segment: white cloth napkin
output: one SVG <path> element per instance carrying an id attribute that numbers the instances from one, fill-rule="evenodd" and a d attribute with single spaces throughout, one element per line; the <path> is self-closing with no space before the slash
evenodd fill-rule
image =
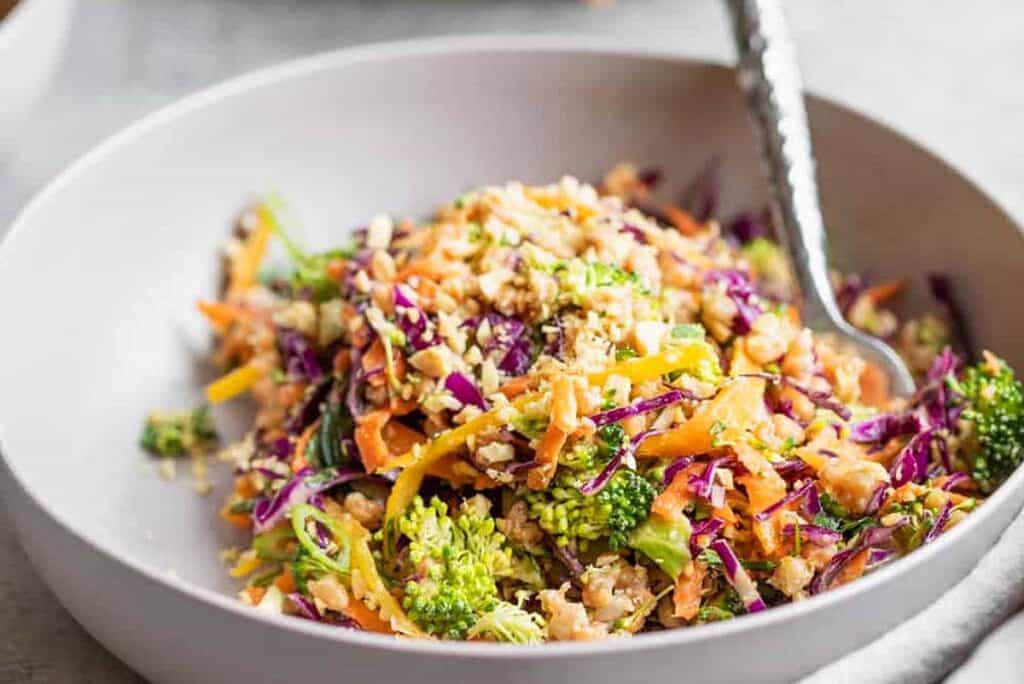
<path id="1" fill-rule="evenodd" d="M 804 678 L 800 684 L 931 684 L 938 681 L 963 662 L 980 642 L 1024 603 L 1024 513 L 1012 522 L 995 546 L 986 553 L 975 568 L 959 583 L 929 607 L 873 642 Z M 1021 644 L 1024 637 L 1024 616 L 1018 616 L 993 635 L 961 670 L 954 674 L 948 683 L 1021 681 Z M 989 656 L 995 669 L 1001 657 L 1003 672 L 1012 673 L 1005 680 L 990 673 Z"/>

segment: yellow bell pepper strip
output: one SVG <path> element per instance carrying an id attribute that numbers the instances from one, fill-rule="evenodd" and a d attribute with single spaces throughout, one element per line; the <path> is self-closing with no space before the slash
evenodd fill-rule
<path id="1" fill-rule="evenodd" d="M 231 371 L 205 387 L 206 396 L 210 403 L 217 404 L 231 399 L 250 389 L 261 377 L 261 372 L 251 365 L 243 365 Z"/>
<path id="2" fill-rule="evenodd" d="M 691 340 L 683 343 L 666 347 L 656 354 L 628 359 L 617 363 L 604 370 L 588 375 L 587 379 L 591 385 L 602 386 L 611 375 L 625 376 L 634 384 L 654 380 L 668 373 L 684 370 L 700 373 L 715 373 L 718 367 L 718 358 L 713 348 L 706 342 L 699 340 Z"/>
<path id="3" fill-rule="evenodd" d="M 254 231 L 249 235 L 242 249 L 232 259 L 229 281 L 228 298 L 239 295 L 256 283 L 259 267 L 265 255 L 269 241 L 273 231 L 276 220 L 269 208 L 264 205 L 259 205 L 256 209 L 258 224 Z"/>
<path id="4" fill-rule="evenodd" d="M 441 433 L 421 449 L 412 451 L 389 461 L 385 469 L 403 468 L 392 489 L 386 505 L 386 520 L 390 521 L 410 504 L 418 491 L 428 468 L 439 459 L 466 444 L 468 438 L 489 429 L 507 424 L 507 407 L 502 407 L 481 415 L 454 429 Z M 703 341 L 694 340 L 675 346 L 668 347 L 657 354 L 624 360 L 606 369 L 587 376 L 588 384 L 601 386 L 612 375 L 624 376 L 634 383 L 645 382 L 679 370 L 700 369 L 710 363 L 717 367 L 717 357 L 712 347 Z M 521 411 L 525 406 L 542 398 L 544 393 L 536 392 L 519 396 L 511 405 L 517 411 Z"/>
<path id="5" fill-rule="evenodd" d="M 370 532 L 351 516 L 345 516 L 339 523 L 348 536 L 351 547 L 351 567 L 353 592 L 359 600 L 367 599 L 374 604 L 381 619 L 390 624 L 396 632 L 410 636 L 425 636 L 418 626 L 406 615 L 398 602 L 388 590 L 378 572 L 376 564 L 369 546 Z"/>
<path id="6" fill-rule="evenodd" d="M 386 511 L 386 520 L 390 520 L 402 512 L 410 504 L 417 493 L 424 478 L 431 466 L 450 453 L 465 445 L 469 437 L 507 423 L 508 407 L 503 407 L 480 415 L 456 428 L 443 432 L 422 448 L 413 450 L 389 462 L 385 469 L 402 468 L 402 472 L 393 486 L 387 502 Z M 511 404 L 515 411 L 520 411 L 529 403 L 541 398 L 541 393 L 532 393 L 521 397 Z"/>
<path id="7" fill-rule="evenodd" d="M 763 399 L 766 381 L 760 378 L 741 377 L 732 379 L 712 400 L 700 406 L 691 418 L 680 426 L 660 434 L 653 435 L 642 442 L 637 453 L 638 457 L 652 457 L 656 458 L 690 456 L 708 452 L 712 447 L 713 438 L 712 429 L 716 423 L 751 429 L 766 416 Z"/>

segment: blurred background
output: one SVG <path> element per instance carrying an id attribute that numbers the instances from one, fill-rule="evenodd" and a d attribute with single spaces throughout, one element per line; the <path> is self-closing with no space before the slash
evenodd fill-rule
<path id="1" fill-rule="evenodd" d="M 651 45 L 725 63 L 733 57 L 723 9 L 718 0 L 388 0 L 78 0 L 68 30 L 64 56 L 24 127 L 0 156 L 0 236 L 28 198 L 73 159 L 130 122 L 190 92 L 247 71 L 301 55 L 375 41 L 467 33 L 581 33 L 610 37 L 624 45 Z M 900 0 L 788 0 L 787 5 L 808 89 L 853 107 L 910 135 L 976 181 L 1020 222 L 1024 217 L 1024 192 L 1018 178 L 1024 155 L 1024 88 L 1020 87 L 1020 65 L 1024 63 L 1024 4 L 1016 0 Z M 0 513 L 0 682 L 129 682 L 137 679 L 78 628 L 36 579 Z M 24 73 L 34 56 L 15 58 L 3 52 L 6 26 L 0 23 L 0 81 Z M 34 4 L 62 0 L 22 0 L 21 12 Z M 83 207 L 80 230 L 88 230 L 88 207 Z M 0 88 L 0 123 L 6 105 Z"/>

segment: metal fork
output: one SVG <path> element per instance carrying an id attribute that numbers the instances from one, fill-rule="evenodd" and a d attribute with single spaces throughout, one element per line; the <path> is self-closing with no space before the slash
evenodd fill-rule
<path id="1" fill-rule="evenodd" d="M 893 395 L 910 396 L 916 388 L 911 374 L 897 353 L 885 343 L 854 328 L 843 317 L 837 305 L 829 278 L 826 254 L 826 234 L 820 207 L 810 135 L 803 98 L 802 85 L 795 54 L 779 0 L 727 0 L 739 54 L 738 77 L 753 116 L 769 173 L 784 244 L 790 255 L 801 296 L 801 311 L 804 324 L 817 332 L 830 333 L 841 342 L 854 343 L 866 358 L 885 372 Z"/>

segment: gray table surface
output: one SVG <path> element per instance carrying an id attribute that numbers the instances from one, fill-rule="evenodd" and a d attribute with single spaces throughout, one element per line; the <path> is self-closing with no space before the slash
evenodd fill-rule
<path id="1" fill-rule="evenodd" d="M 26 200 L 64 165 L 125 124 L 186 93 L 236 74 L 298 55 L 372 41 L 456 33 L 507 32 L 588 33 L 615 37 L 624 43 L 669 46 L 684 54 L 726 61 L 732 57 L 721 7 L 713 0 L 618 0 L 598 10 L 576 0 L 337 0 L 79 0 L 65 61 L 13 156 L 0 171 L 0 235 Z M 1016 0 L 901 0 L 789 0 L 789 11 L 809 89 L 857 108 L 917 138 L 977 182 L 1018 219 L 1024 219 L 1024 86 L 1019 73 L 1024 61 L 1024 4 Z M 122 683 L 140 679 L 91 639 L 54 600 L 27 562 L 4 515 L 0 516 L 0 683 Z"/>

